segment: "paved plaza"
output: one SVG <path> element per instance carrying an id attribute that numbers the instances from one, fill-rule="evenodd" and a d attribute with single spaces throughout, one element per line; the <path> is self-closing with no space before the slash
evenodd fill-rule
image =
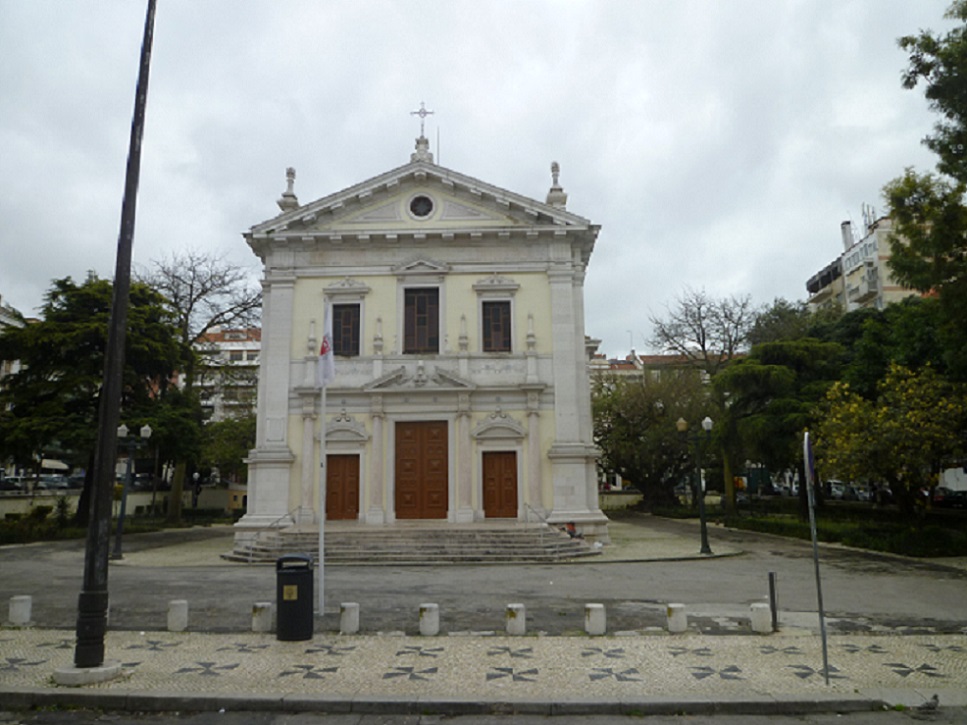
<path id="1" fill-rule="evenodd" d="M 279 642 L 274 635 L 149 632 L 110 632 L 107 651 L 124 665 L 124 676 L 103 684 L 74 689 L 52 686 L 51 672 L 72 663 L 74 638 L 68 631 L 34 630 L 0 631 L 0 696 L 9 706 L 57 703 L 125 709 L 288 709 L 369 712 L 478 712 L 492 709 L 549 714 L 584 707 L 593 712 L 727 711 L 740 708 L 761 713 L 791 708 L 870 709 L 879 703 L 919 705 L 938 693 L 944 706 L 967 705 L 967 636 L 834 636 L 829 640 L 831 684 L 824 683 L 820 638 L 782 635 L 730 637 L 660 634 L 593 637 L 515 637 L 473 634 L 436 637 L 317 635 L 305 642 Z"/>
<path id="2" fill-rule="evenodd" d="M 512 712 L 541 714 L 576 713 L 752 713 L 867 710 L 897 705 L 918 707 L 937 694 L 942 707 L 967 707 L 967 633 L 954 612 L 944 626 L 885 626 L 835 628 L 829 638 L 830 683 L 826 685 L 816 613 L 782 613 L 779 633 L 754 634 L 735 611 L 722 619 L 740 623 L 727 628 L 705 628 L 692 619 L 686 633 L 669 634 L 666 623 L 647 618 L 631 629 L 617 629 L 609 612 L 608 635 L 591 637 L 573 628 L 561 634 L 546 633 L 554 612 L 540 612 L 524 636 L 507 636 L 499 612 L 491 612 L 487 629 L 448 627 L 437 636 L 414 635 L 415 612 L 407 605 L 397 609 L 398 627 L 340 636 L 336 613 L 318 620 L 312 639 L 294 643 L 239 628 L 218 632 L 195 623 L 185 632 L 167 632 L 162 618 L 141 617 L 143 628 L 112 628 L 107 637 L 107 657 L 123 664 L 122 676 L 101 684 L 72 688 L 53 685 L 53 671 L 72 665 L 73 629 L 44 622 L 39 609 L 32 628 L 0 628 L 0 709 L 63 705 L 132 710 L 275 710 L 374 713 L 439 713 Z M 630 561 L 680 562 L 680 576 L 689 577 L 689 567 L 733 565 L 745 555 L 741 541 L 714 531 L 713 547 L 721 559 L 696 559 L 690 529 L 636 524 L 615 525 L 616 544 L 595 564 L 565 564 L 545 568 L 561 578 L 594 578 L 592 573 Z M 122 565 L 112 565 L 111 577 L 139 572 L 143 589 L 166 567 L 178 572 L 189 545 L 184 536 L 131 551 Z M 932 576 L 929 564 L 921 582 L 938 579 L 954 593 L 967 594 L 967 579 L 950 567 Z M 215 568 L 216 537 L 204 537 L 194 545 L 194 563 L 208 572 Z M 41 558 L 39 546 L 0 549 L 0 565 L 16 556 Z M 461 568 L 436 567 L 435 578 L 459 580 Z M 231 572 L 252 574 L 253 568 L 225 564 L 219 569 L 229 580 Z M 587 591 L 579 590 L 567 605 L 580 613 Z M 125 596 L 112 594 L 112 606 L 125 607 Z M 250 591 L 236 592 L 222 598 L 249 599 Z M 15 590 L 8 581 L 0 585 L 0 595 Z M 47 609 L 60 618 L 67 604 Z M 892 565 L 898 573 L 906 564 L 899 558 Z M 369 576 L 377 577 L 382 568 L 369 566 Z M 76 591 L 61 595 L 65 602 L 76 598 Z M 262 577 L 274 574 L 270 567 L 260 567 Z M 486 567 L 492 577 L 501 567 Z"/>

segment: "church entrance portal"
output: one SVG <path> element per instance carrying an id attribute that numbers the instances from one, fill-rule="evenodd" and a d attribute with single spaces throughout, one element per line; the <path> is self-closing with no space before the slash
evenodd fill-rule
<path id="1" fill-rule="evenodd" d="M 327 455 L 326 492 L 326 519 L 331 520 L 354 520 L 358 518 L 359 508 L 359 455 Z"/>
<path id="2" fill-rule="evenodd" d="M 517 467 L 516 452 L 484 452 L 482 460 L 483 480 L 483 492 L 484 514 L 486 518 L 516 518 L 518 514 L 517 481 Z"/>
<path id="3" fill-rule="evenodd" d="M 443 421 L 425 422 L 397 422 L 395 426 L 396 459 L 395 474 L 395 516 L 400 519 L 447 519 L 448 501 L 448 444 L 447 423 Z"/>

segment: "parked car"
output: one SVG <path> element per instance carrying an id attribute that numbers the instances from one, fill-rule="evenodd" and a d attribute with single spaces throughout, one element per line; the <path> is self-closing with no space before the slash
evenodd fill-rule
<path id="1" fill-rule="evenodd" d="M 825 482 L 825 487 L 829 498 L 840 500 L 844 499 L 846 493 L 847 485 L 843 481 L 832 479 L 830 479 Z"/>
<path id="2" fill-rule="evenodd" d="M 36 490 L 59 491 L 66 491 L 71 487 L 65 475 L 53 474 L 51 475 L 41 475 L 35 486 Z"/>
<path id="3" fill-rule="evenodd" d="M 22 478 L 18 476 L 0 478 L 0 491 L 13 492 L 21 492 L 23 488 Z"/>
<path id="4" fill-rule="evenodd" d="M 934 506 L 946 508 L 967 508 L 967 491 L 956 491 L 946 487 L 938 487 L 934 489 L 932 501 Z"/>
<path id="5" fill-rule="evenodd" d="M 157 490 L 165 490 L 165 482 L 161 479 L 156 477 L 149 473 L 139 473 L 134 476 L 132 482 L 132 488 L 139 490 L 154 490 L 157 485 Z"/>
<path id="6" fill-rule="evenodd" d="M 871 494 L 874 504 L 884 505 L 893 503 L 894 499 L 893 493 L 890 487 L 884 483 L 877 484 L 873 484 Z"/>

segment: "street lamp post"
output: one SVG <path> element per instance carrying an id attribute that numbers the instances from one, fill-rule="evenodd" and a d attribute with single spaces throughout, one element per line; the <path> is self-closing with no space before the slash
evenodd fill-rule
<path id="1" fill-rule="evenodd" d="M 116 456 L 116 432 L 121 400 L 132 250 L 147 92 L 156 4 L 156 0 L 148 0 L 129 146 L 116 259 L 116 267 L 98 415 L 97 439 L 95 450 L 87 541 L 86 539 L 82 589 L 78 599 L 74 667 L 55 671 L 54 680 L 60 684 L 70 681 L 79 669 L 92 670 L 91 678 L 110 679 L 120 673 L 120 665 L 115 662 L 105 665 L 105 634 L 107 629 L 109 536 L 113 460 Z"/>
<path id="2" fill-rule="evenodd" d="M 702 475 L 702 458 L 703 448 L 702 441 L 697 432 L 693 436 L 696 454 L 696 482 L 694 489 L 698 500 L 700 523 L 700 533 L 701 541 L 700 554 L 709 555 L 713 553 L 709 545 L 705 507 L 705 487 Z M 702 420 L 701 425 L 705 433 L 705 441 L 706 447 L 710 440 L 713 423 L 712 419 L 707 416 Z M 682 417 L 676 423 L 676 428 L 684 438 L 688 430 L 688 423 Z"/>
<path id="3" fill-rule="evenodd" d="M 121 505 L 115 533 L 115 545 L 110 557 L 113 560 L 123 559 L 122 546 L 122 537 L 126 511 L 126 504 L 128 492 L 132 485 L 132 464 L 134 453 L 140 444 L 138 440 L 128 437 L 129 431 L 128 427 L 122 423 L 117 430 L 118 438 L 122 440 L 127 450 L 127 456 L 125 477 L 122 486 L 122 492 Z M 146 424 L 140 429 L 140 437 L 143 441 L 147 441 L 153 432 L 150 426 Z"/>
<path id="4" fill-rule="evenodd" d="M 708 540 L 707 523 L 705 511 L 705 484 L 702 475 L 702 446 L 700 442 L 697 447 L 698 453 L 698 474 L 700 491 L 699 500 L 700 530 L 701 528 L 701 546 L 700 553 L 708 555 L 712 554 Z M 710 441 L 713 422 L 711 418 L 707 416 L 703 419 L 701 426 L 705 432 L 705 440 L 706 448 Z"/>

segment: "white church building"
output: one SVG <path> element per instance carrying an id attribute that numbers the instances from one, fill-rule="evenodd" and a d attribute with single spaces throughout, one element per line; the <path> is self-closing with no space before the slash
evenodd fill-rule
<path id="1" fill-rule="evenodd" d="M 485 525 L 490 520 L 574 522 L 587 539 L 608 542 L 607 518 L 599 508 L 584 324 L 584 276 L 600 227 L 567 210 L 556 162 L 545 201 L 538 201 L 436 165 L 422 133 L 408 164 L 303 205 L 294 192 L 295 170 L 289 169 L 278 216 L 254 226 L 243 236 L 265 267 L 256 446 L 249 454 L 248 512 L 236 525 L 236 544 L 249 542 L 265 529 L 316 525 L 319 495 L 325 496 L 325 520 L 350 520 L 360 527 L 390 525 L 403 520 L 435 520 L 441 524 Z M 315 377 L 326 304 L 332 305 L 335 376 L 322 393 Z M 320 495 L 320 470 L 325 471 L 325 493 Z"/>

